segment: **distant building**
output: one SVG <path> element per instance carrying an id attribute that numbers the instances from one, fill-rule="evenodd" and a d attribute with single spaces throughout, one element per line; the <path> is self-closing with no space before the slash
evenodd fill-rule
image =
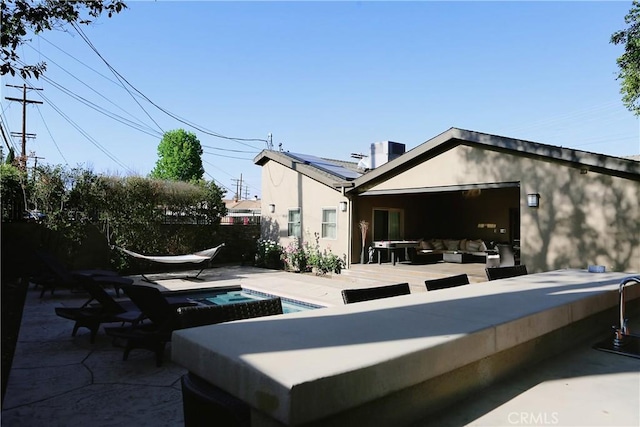
<path id="1" fill-rule="evenodd" d="M 227 225 L 240 224 L 244 225 L 255 224 L 260 224 L 261 214 L 261 201 L 257 197 L 250 200 L 238 200 L 232 199 L 228 200 L 224 200 L 227 211 L 227 215 L 221 219 L 221 225 Z"/>

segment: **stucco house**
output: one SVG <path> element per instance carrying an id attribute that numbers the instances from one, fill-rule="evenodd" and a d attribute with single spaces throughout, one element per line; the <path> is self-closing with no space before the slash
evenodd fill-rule
<path id="1" fill-rule="evenodd" d="M 323 159 L 308 155 L 268 150 L 262 151 L 253 161 L 262 167 L 262 235 L 287 245 L 294 237 L 309 241 L 318 232 L 320 245 L 338 255 L 346 254 L 348 264 L 360 262 L 363 245 L 359 224 L 365 220 L 368 225 L 365 247 L 381 241 L 427 241 L 431 239 L 472 240 L 487 242 L 505 242 L 520 249 L 520 261 L 532 272 L 569 268 L 585 268 L 591 264 L 603 265 L 610 271 L 640 271 L 640 161 L 621 158 L 455 128 L 452 128 L 405 153 L 403 144 L 388 142 L 372 144 L 370 154 L 358 163 Z"/>

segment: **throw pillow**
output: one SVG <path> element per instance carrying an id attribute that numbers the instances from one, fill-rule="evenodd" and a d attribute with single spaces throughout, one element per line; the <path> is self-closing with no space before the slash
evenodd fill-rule
<path id="1" fill-rule="evenodd" d="M 438 250 L 443 250 L 444 248 L 444 244 L 442 240 L 438 239 L 434 239 L 431 243 L 433 247 L 433 249 Z"/>
<path id="2" fill-rule="evenodd" d="M 444 243 L 448 251 L 449 250 L 459 250 L 459 246 L 460 242 L 459 240 L 445 240 Z"/>
<path id="3" fill-rule="evenodd" d="M 471 252 L 476 252 L 480 251 L 481 244 L 482 243 L 476 240 L 469 240 L 467 243 L 467 250 Z"/>
<path id="4" fill-rule="evenodd" d="M 420 249 L 425 250 L 432 249 L 433 247 L 430 242 L 423 240 L 421 240 L 420 243 Z"/>

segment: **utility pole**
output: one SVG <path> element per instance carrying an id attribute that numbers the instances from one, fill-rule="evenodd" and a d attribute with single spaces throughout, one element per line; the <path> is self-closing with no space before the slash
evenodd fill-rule
<path id="1" fill-rule="evenodd" d="M 43 101 L 29 100 L 27 98 L 27 89 L 32 90 L 44 90 L 41 88 L 37 88 L 27 87 L 25 83 L 21 86 L 10 85 L 7 83 L 6 87 L 23 88 L 23 97 L 21 98 L 5 97 L 6 100 L 21 102 L 22 104 L 22 141 L 21 154 L 19 162 L 21 168 L 26 171 L 26 163 L 27 159 L 26 150 L 26 141 L 28 137 L 34 138 L 36 134 L 27 134 L 26 129 L 26 106 L 31 103 L 38 104 L 43 104 Z"/>
<path id="2" fill-rule="evenodd" d="M 35 152 L 31 151 L 28 157 L 34 159 L 34 172 L 37 168 L 37 163 L 39 159 L 45 159 L 44 157 L 40 157 L 36 156 Z"/>
<path id="3" fill-rule="evenodd" d="M 243 181 L 242 174 L 241 174 L 239 179 L 232 179 L 233 183 L 234 181 L 236 185 L 236 190 L 235 197 L 237 201 L 241 200 L 242 198 L 243 185 Z"/>

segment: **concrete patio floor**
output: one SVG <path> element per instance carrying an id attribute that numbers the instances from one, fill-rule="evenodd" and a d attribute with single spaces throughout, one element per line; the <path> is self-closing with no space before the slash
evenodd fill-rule
<path id="1" fill-rule="evenodd" d="M 76 337 L 71 337 L 72 322 L 55 316 L 54 308 L 58 306 L 80 306 L 87 295 L 61 290 L 40 299 L 38 290 L 29 288 L 18 342 L 1 415 L 3 426 L 67 426 L 81 424 L 97 426 L 178 426 L 183 424 L 180 377 L 187 371 L 169 360 L 169 345 L 163 367 L 156 367 L 153 354 L 144 350 L 133 350 L 128 361 L 122 361 L 122 349 L 114 347 L 102 330 L 91 345 L 88 331 L 82 328 Z M 487 391 L 417 425 L 423 426 L 490 425 L 640 425 L 640 360 L 590 349 L 595 340 L 534 367 L 521 375 L 491 387 Z M 299 300 L 325 305 L 342 305 L 340 290 L 346 288 L 405 282 L 410 282 L 412 292 L 425 292 L 423 280 L 467 272 L 472 283 L 484 281 L 484 266 L 480 264 L 439 264 L 431 266 L 383 265 L 357 265 L 341 274 L 329 278 L 244 267 L 224 267 L 206 270 L 203 281 L 184 280 L 177 277 L 157 281 L 160 290 L 181 290 L 208 287 L 241 286 Z M 601 408 L 599 417 L 585 417 L 585 406 Z M 632 327 L 640 327 L 639 319 L 633 318 Z"/>

